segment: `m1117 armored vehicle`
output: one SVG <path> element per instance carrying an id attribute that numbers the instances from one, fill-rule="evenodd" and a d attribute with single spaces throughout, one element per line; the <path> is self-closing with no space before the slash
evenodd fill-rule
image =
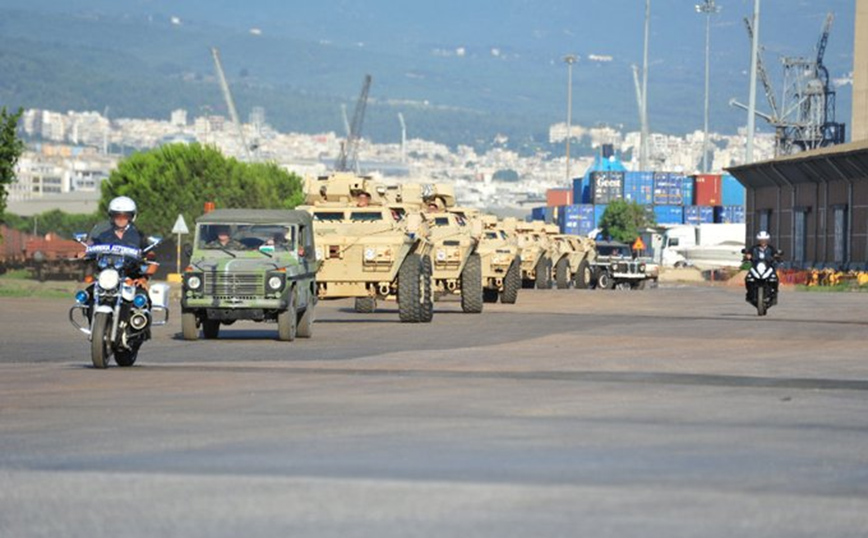
<path id="1" fill-rule="evenodd" d="M 549 238 L 545 228 L 545 224 L 539 221 L 527 222 L 518 221 L 511 219 L 504 219 L 504 227 L 510 233 L 514 233 L 517 239 L 517 244 L 521 252 L 521 268 L 522 288 L 551 289 L 552 260 L 549 256 Z"/>
<path id="2" fill-rule="evenodd" d="M 596 257 L 595 242 L 590 239 L 574 235 L 560 234 L 557 227 L 549 225 L 547 229 L 550 243 L 549 252 L 549 257 L 552 261 L 553 267 L 553 277 L 554 283 L 558 289 L 567 289 L 572 286 L 578 289 L 586 289 L 592 285 L 594 274 L 592 264 Z"/>
<path id="3" fill-rule="evenodd" d="M 522 286 L 521 275 L 521 258 L 516 238 L 509 235 L 495 216 L 489 214 L 479 217 L 483 225 L 483 234 L 477 250 L 480 256 L 482 264 L 483 288 L 483 302 L 495 302 L 499 299 L 503 304 L 514 304 L 517 300 L 519 290 Z"/>
<path id="4" fill-rule="evenodd" d="M 316 256 L 321 265 L 317 278 L 317 294 L 322 299 L 355 298 L 355 311 L 362 313 L 375 312 L 379 300 L 397 300 L 400 321 L 405 322 L 430 322 L 433 317 L 433 305 L 431 243 L 426 223 L 418 212 L 399 211 L 388 207 L 387 187 L 368 178 L 346 173 L 336 173 L 332 175 L 308 180 L 306 186 L 307 205 L 302 208 L 311 214 L 317 241 Z"/>

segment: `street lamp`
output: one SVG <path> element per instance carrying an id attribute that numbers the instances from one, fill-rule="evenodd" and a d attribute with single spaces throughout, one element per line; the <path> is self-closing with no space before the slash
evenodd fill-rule
<path id="1" fill-rule="evenodd" d="M 710 67 L 710 25 L 712 15 L 719 13 L 721 8 L 716 5 L 715 0 L 704 0 L 704 3 L 695 5 L 696 13 L 706 14 L 706 37 L 705 60 L 705 91 L 704 114 L 704 135 L 702 149 L 702 165 L 703 173 L 709 173 L 708 158 L 709 118 Z"/>
<path id="2" fill-rule="evenodd" d="M 568 67 L 567 104 L 567 115 L 566 152 L 566 178 L 568 185 L 571 179 L 570 168 L 570 149 L 571 127 L 572 105 L 572 70 L 573 64 L 577 62 L 577 56 L 573 54 L 569 54 L 564 57 L 564 61 Z"/>
<path id="3" fill-rule="evenodd" d="M 746 164 L 753 163 L 753 156 L 755 129 L 756 103 L 756 94 L 759 45 L 760 0 L 755 0 L 752 25 L 753 32 L 751 50 L 749 93 L 747 137 L 745 160 Z"/>

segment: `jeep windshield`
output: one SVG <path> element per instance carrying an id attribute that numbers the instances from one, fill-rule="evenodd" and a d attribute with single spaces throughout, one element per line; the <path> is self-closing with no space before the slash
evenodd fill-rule
<path id="1" fill-rule="evenodd" d="M 200 224 L 198 230 L 198 249 L 206 250 L 241 251 L 249 251 L 256 250 L 261 248 L 276 252 L 294 252 L 297 247 L 297 228 L 292 225 L 268 224 L 244 224 L 233 223 L 229 224 Z"/>
<path id="2" fill-rule="evenodd" d="M 617 257 L 625 257 L 632 258 L 632 253 L 630 247 L 626 245 L 598 245 L 597 248 L 598 255 L 602 256 Z"/>

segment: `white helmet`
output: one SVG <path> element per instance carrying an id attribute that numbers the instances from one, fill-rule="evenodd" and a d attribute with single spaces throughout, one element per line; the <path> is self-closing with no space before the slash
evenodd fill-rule
<path id="1" fill-rule="evenodd" d="M 771 239 L 770 234 L 766 231 L 761 231 L 756 235 L 756 239 L 759 241 L 764 241 L 762 240 L 768 241 Z"/>
<path id="2" fill-rule="evenodd" d="M 120 196 L 111 200 L 109 204 L 108 211 L 110 219 L 114 217 L 116 214 L 123 213 L 127 213 L 131 215 L 131 222 L 135 221 L 137 213 L 137 207 L 135 202 L 131 198 L 124 196 Z"/>

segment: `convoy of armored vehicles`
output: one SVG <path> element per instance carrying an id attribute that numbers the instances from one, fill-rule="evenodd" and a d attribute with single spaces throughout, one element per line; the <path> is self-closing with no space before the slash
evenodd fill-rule
<path id="1" fill-rule="evenodd" d="M 182 329 L 184 339 L 217 338 L 222 328 L 238 321 L 276 321 L 278 340 L 291 341 L 298 337 L 311 337 L 317 301 L 353 298 L 355 312 L 372 313 L 385 303 L 395 303 L 401 323 L 427 323 L 434 318 L 434 302 L 449 295 L 458 295 L 463 313 L 480 314 L 485 303 L 516 304 L 521 288 L 643 289 L 648 281 L 656 282 L 656 268 L 647 260 L 633 257 L 629 246 L 562 234 L 556 226 L 483 214 L 477 210 L 457 206 L 452 186 L 439 184 L 388 185 L 368 177 L 346 172 L 339 172 L 305 181 L 305 204 L 295 210 L 214 210 L 198 219 L 188 267 L 182 277 Z"/>

